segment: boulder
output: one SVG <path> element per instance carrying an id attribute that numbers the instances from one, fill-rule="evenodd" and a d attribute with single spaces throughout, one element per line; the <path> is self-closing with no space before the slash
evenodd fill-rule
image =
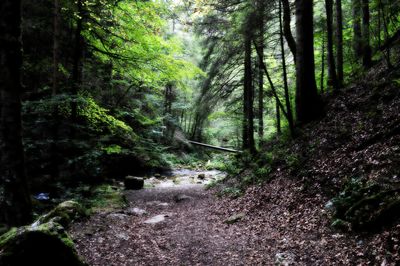
<path id="1" fill-rule="evenodd" d="M 143 188 L 144 186 L 144 179 L 140 177 L 128 176 L 126 176 L 124 181 L 125 189 L 130 190 L 139 190 Z"/>
<path id="2" fill-rule="evenodd" d="M 65 231 L 63 226 L 54 221 L 50 221 L 42 224 L 36 223 L 31 225 L 18 228 L 13 228 L 6 233 L 0 236 L 0 265 L 5 266 L 36 265 L 48 266 L 52 265 L 65 266 L 82 266 L 87 264 L 82 261 L 75 250 L 73 242 Z"/>
<path id="3" fill-rule="evenodd" d="M 245 214 L 243 213 L 238 213 L 240 214 L 236 214 L 231 216 L 226 220 L 225 221 L 226 224 L 233 224 L 241 220 L 245 217 Z"/>
<path id="4" fill-rule="evenodd" d="M 56 207 L 48 213 L 40 217 L 33 225 L 38 225 L 46 223 L 51 221 L 56 222 L 66 228 L 74 221 L 87 216 L 86 210 L 78 203 L 74 201 L 66 201 L 61 203 Z"/>

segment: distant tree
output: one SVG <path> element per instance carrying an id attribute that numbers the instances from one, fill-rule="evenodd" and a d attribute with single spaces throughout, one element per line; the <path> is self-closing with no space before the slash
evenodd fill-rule
<path id="1" fill-rule="evenodd" d="M 370 15 L 369 4 L 369 0 L 362 0 L 362 41 L 363 67 L 367 69 L 371 67 L 372 61 L 372 50 L 370 44 Z"/>
<path id="2" fill-rule="evenodd" d="M 25 171 L 24 157 L 22 139 L 21 116 L 21 100 L 20 95 L 22 90 L 21 81 L 22 52 L 21 35 L 21 0 L 2 0 L 0 4 L 1 15 L 0 20 L 0 61 L 0 91 L 1 95 L 0 102 L 1 109 L 0 132 L 0 149 L 1 153 L 0 158 L 0 221 L 11 226 L 16 226 L 26 224 L 30 222 L 32 218 L 32 211 L 30 198 Z"/>
<path id="3" fill-rule="evenodd" d="M 291 13 L 289 0 L 282 0 L 283 12 L 283 30 L 285 38 L 292 53 L 294 58 L 295 61 L 296 59 L 296 42 L 292 34 L 291 29 Z"/>
<path id="4" fill-rule="evenodd" d="M 296 0 L 296 20 L 297 42 L 296 65 L 296 107 L 297 119 L 299 123 L 306 123 L 315 119 L 321 115 L 322 107 L 321 99 L 318 94 L 315 79 L 314 45 L 313 42 L 313 1 L 309 0 Z"/>
<path id="5" fill-rule="evenodd" d="M 353 45 L 354 53 L 357 59 L 362 56 L 362 40 L 361 19 L 361 0 L 352 0 L 352 5 L 353 25 Z"/>
<path id="6" fill-rule="evenodd" d="M 254 101 L 254 93 L 252 73 L 252 62 L 251 58 L 252 52 L 252 38 L 250 30 L 247 26 L 244 35 L 244 84 L 244 95 L 243 108 L 244 112 L 243 123 L 243 149 L 248 150 L 253 153 L 255 152 L 254 131 L 254 113 L 253 109 Z"/>
<path id="7" fill-rule="evenodd" d="M 328 86 L 333 87 L 334 91 L 338 89 L 338 84 L 336 72 L 335 61 L 334 57 L 333 36 L 333 0 L 325 0 L 325 4 L 327 20 L 327 38 L 328 62 Z"/>
<path id="8" fill-rule="evenodd" d="M 341 88 L 343 85 L 344 76 L 343 69 L 343 23 L 342 4 L 342 0 L 336 0 L 336 35 L 337 45 L 336 49 L 337 55 L 336 54 L 337 72 L 337 76 L 338 88 Z"/>

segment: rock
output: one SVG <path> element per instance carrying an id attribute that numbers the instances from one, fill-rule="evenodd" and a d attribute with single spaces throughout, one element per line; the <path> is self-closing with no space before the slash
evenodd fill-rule
<path id="1" fill-rule="evenodd" d="M 178 203 L 178 202 L 187 201 L 193 199 L 192 197 L 182 194 L 179 194 L 174 196 L 174 201 Z"/>
<path id="2" fill-rule="evenodd" d="M 145 221 L 144 222 L 144 223 L 149 224 L 155 224 L 165 221 L 165 218 L 169 216 L 168 215 L 162 214 L 163 215 L 158 215 L 151 218 Z"/>
<path id="3" fill-rule="evenodd" d="M 295 258 L 293 254 L 288 252 L 284 252 L 280 253 L 277 253 L 275 256 L 275 265 L 278 266 L 284 266 L 295 265 Z"/>
<path id="4" fill-rule="evenodd" d="M 128 216 L 126 214 L 118 213 L 112 213 L 108 215 L 108 218 L 116 220 L 123 220 L 127 218 Z"/>
<path id="5" fill-rule="evenodd" d="M 147 212 L 145 210 L 141 209 L 134 207 L 136 208 L 131 208 L 125 211 L 125 212 L 127 215 L 142 216 L 147 214 Z"/>
<path id="6" fill-rule="evenodd" d="M 124 182 L 125 188 L 128 190 L 139 190 L 143 188 L 144 186 L 144 179 L 140 177 L 128 176 L 126 176 Z"/>
<path id="7" fill-rule="evenodd" d="M 161 177 L 161 175 L 157 173 L 157 174 L 154 175 L 155 178 L 160 179 Z"/>
<path id="8" fill-rule="evenodd" d="M 61 203 L 56 207 L 48 213 L 38 218 L 33 225 L 36 226 L 52 221 L 52 222 L 56 222 L 66 228 L 74 221 L 87 216 L 86 210 L 78 203 L 74 201 L 66 201 Z"/>
<path id="9" fill-rule="evenodd" d="M 73 242 L 66 232 L 63 226 L 56 222 L 51 221 L 39 225 L 35 223 L 31 225 L 12 229 L 6 233 L 0 236 L 0 265 L 7 266 L 34 265 L 48 265 L 71 266 L 82 266 L 87 264 L 82 261 L 75 250 Z"/>
<path id="10" fill-rule="evenodd" d="M 201 174 L 199 174 L 197 178 L 201 180 L 204 180 L 205 178 L 205 174 L 203 173 Z"/>
<path id="11" fill-rule="evenodd" d="M 237 214 L 230 216 L 227 220 L 223 221 L 227 224 L 233 224 L 241 220 L 245 217 L 245 214 L 244 213 L 240 213 L 238 214 Z"/>

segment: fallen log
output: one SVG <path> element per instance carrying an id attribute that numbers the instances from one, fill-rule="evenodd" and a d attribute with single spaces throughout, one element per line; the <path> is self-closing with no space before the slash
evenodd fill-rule
<path id="1" fill-rule="evenodd" d="M 243 151 L 240 151 L 233 149 L 221 147 L 211 145 L 198 142 L 192 141 L 187 141 L 191 144 L 203 147 L 217 150 L 227 152 L 236 153 L 240 153 Z"/>

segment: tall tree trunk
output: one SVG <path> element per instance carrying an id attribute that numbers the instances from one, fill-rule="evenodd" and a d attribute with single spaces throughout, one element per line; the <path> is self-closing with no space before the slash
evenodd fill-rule
<path id="1" fill-rule="evenodd" d="M 321 93 L 324 93 L 324 85 L 325 67 L 325 34 L 323 34 L 322 35 L 321 53 L 321 70 L 320 85 L 320 89 Z M 323 29 L 324 31 L 324 28 Z"/>
<path id="2" fill-rule="evenodd" d="M 302 123 L 306 123 L 314 120 L 321 115 L 322 109 L 322 105 L 321 100 L 318 94 L 315 79 L 314 45 L 313 36 L 313 1 L 309 0 L 296 0 L 296 7 L 297 52 L 296 61 L 296 110 L 298 122 Z"/>
<path id="3" fill-rule="evenodd" d="M 261 144 L 263 140 L 264 134 L 264 72 L 262 67 L 262 63 L 264 59 L 264 30 L 265 32 L 264 25 L 264 12 L 265 6 L 263 0 L 262 0 L 258 2 L 259 4 L 259 12 L 258 17 L 259 21 L 259 46 L 262 50 L 261 57 L 258 57 L 258 131 L 259 143 Z"/>
<path id="4" fill-rule="evenodd" d="M 342 88 L 344 80 L 343 67 L 343 26 L 342 5 L 342 0 L 336 0 L 336 23 L 337 21 L 336 29 L 336 33 L 337 45 L 336 49 L 337 55 L 337 72 L 338 88 Z"/>
<path id="5" fill-rule="evenodd" d="M 333 45 L 333 0 L 325 0 L 326 13 L 327 19 L 327 39 L 328 61 L 328 85 L 329 87 L 333 87 L 334 91 L 338 89 L 338 84 L 337 80 L 335 63 Z"/>
<path id="6" fill-rule="evenodd" d="M 249 33 L 245 33 L 244 44 L 245 53 L 244 68 L 244 110 L 243 133 L 243 148 L 250 151 L 251 153 L 255 153 L 254 132 L 254 124 L 253 120 L 254 116 L 253 107 L 254 98 L 253 91 L 252 73 L 251 52 L 252 52 L 251 45 L 251 38 Z"/>
<path id="7" fill-rule="evenodd" d="M 385 38 L 385 42 L 387 42 L 389 38 L 388 23 L 388 21 L 385 10 L 384 5 L 381 0 L 379 0 L 379 8 L 381 11 L 384 28 Z M 389 69 L 393 67 L 391 63 L 391 55 L 390 44 L 385 50 L 384 54 L 386 59 L 387 66 Z M 379 28 L 379 36 L 380 34 L 380 26 Z M 381 46 L 380 44 L 379 46 Z"/>
<path id="8" fill-rule="evenodd" d="M 21 0 L 2 0 L 0 3 L 0 9 L 2 13 L 0 17 L 0 59 L 0 105 L 1 109 L 0 132 L 0 205 L 0 223 L 4 223 L 10 226 L 17 226 L 26 224 L 32 221 L 32 210 L 25 168 L 24 155 L 22 137 L 21 114 L 21 93 L 22 89 L 21 82 L 22 51 L 21 36 Z"/>
<path id="9" fill-rule="evenodd" d="M 352 10 L 354 22 L 353 23 L 353 47 L 354 53 L 357 59 L 359 59 L 362 55 L 362 49 L 363 49 L 362 44 L 362 40 L 361 19 L 361 0 L 352 0 Z"/>
<path id="10" fill-rule="evenodd" d="M 283 6 L 283 12 L 284 34 L 290 50 L 293 55 L 294 59 L 295 62 L 296 60 L 296 42 L 292 34 L 291 29 L 291 12 L 290 7 L 289 0 L 282 0 L 281 2 Z"/>
<path id="11" fill-rule="evenodd" d="M 363 67 L 367 69 L 371 67 L 372 61 L 372 50 L 370 44 L 370 17 L 369 4 L 369 0 L 362 0 L 362 15 L 363 13 L 362 20 L 363 24 L 362 29 L 363 52 Z"/>
<path id="12" fill-rule="evenodd" d="M 282 60 L 283 76 L 284 85 L 285 99 L 289 128 L 291 136 L 294 137 L 294 126 L 293 115 L 290 100 L 289 88 L 288 83 L 287 73 L 286 62 L 284 44 L 283 30 L 282 17 L 282 5 L 280 1 L 279 4 L 279 16 L 280 36 L 281 56 Z"/>
<path id="13" fill-rule="evenodd" d="M 279 105 L 278 100 L 276 100 L 276 107 L 275 105 L 276 113 L 276 123 L 277 135 L 281 135 L 282 132 L 281 127 L 281 111 Z"/>

